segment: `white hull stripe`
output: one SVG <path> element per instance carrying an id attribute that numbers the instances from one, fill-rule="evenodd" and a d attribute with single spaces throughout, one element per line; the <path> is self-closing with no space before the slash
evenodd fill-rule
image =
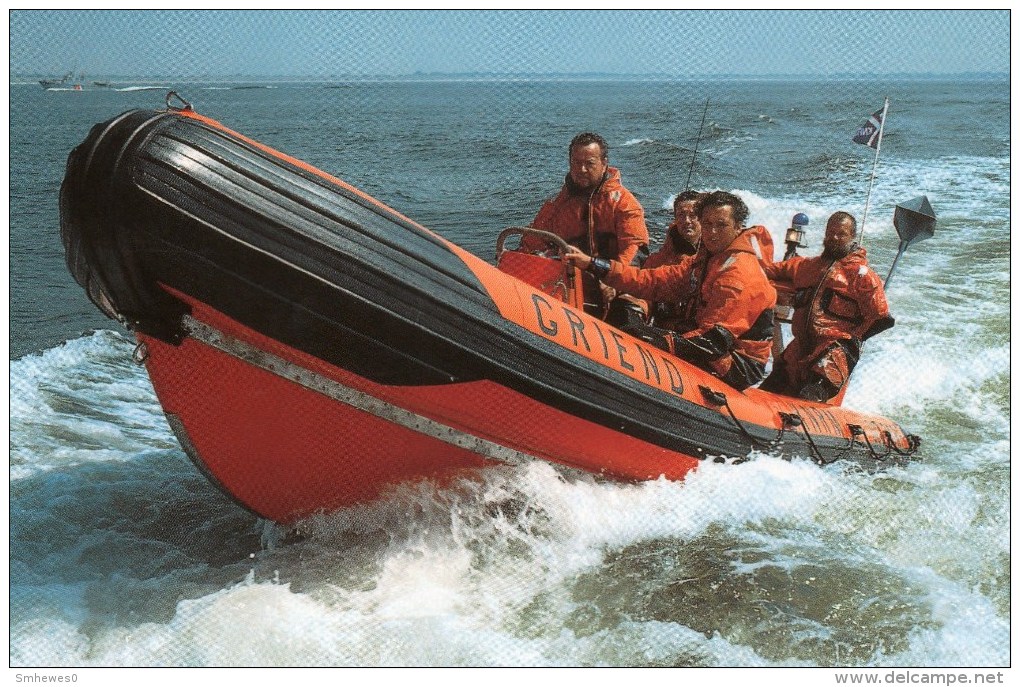
<path id="1" fill-rule="evenodd" d="M 230 336 L 186 314 L 183 319 L 184 329 L 192 338 L 240 360 L 361 411 L 432 438 L 472 452 L 480 456 L 509 464 L 519 465 L 538 459 L 533 456 L 464 432 L 404 409 L 328 378 Z"/>

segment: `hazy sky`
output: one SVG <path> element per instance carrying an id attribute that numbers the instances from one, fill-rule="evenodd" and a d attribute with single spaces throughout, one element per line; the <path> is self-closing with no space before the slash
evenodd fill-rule
<path id="1" fill-rule="evenodd" d="M 968 11 L 768 11 L 764 10 L 642 11 L 395 11 L 263 11 L 189 10 L 117 11 L 19 10 L 10 12 L 10 67 L 13 74 L 58 74 L 74 68 L 95 76 L 172 76 L 176 77 L 394 75 L 422 72 L 659 73 L 680 76 L 867 73 L 954 73 L 974 71 L 1009 71 L 1009 13 L 1004 10 Z"/>

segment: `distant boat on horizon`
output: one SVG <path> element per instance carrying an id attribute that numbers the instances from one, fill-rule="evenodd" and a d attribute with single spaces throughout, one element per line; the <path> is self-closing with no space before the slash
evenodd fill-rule
<path id="1" fill-rule="evenodd" d="M 59 78 L 47 79 L 41 79 L 39 82 L 42 87 L 47 90 L 55 88 L 61 88 L 65 87 L 70 83 L 72 87 L 77 86 L 79 89 L 81 86 L 80 79 L 78 83 L 74 81 L 74 72 L 71 71 Z M 79 75 L 82 77 L 85 75 Z"/>
<path id="2" fill-rule="evenodd" d="M 75 71 L 70 71 L 60 78 L 40 79 L 39 82 L 44 90 L 73 90 L 78 91 L 85 90 L 85 74 L 80 71 L 75 79 Z M 111 88 L 113 84 L 109 81 L 91 81 L 90 86 L 96 88 Z"/>

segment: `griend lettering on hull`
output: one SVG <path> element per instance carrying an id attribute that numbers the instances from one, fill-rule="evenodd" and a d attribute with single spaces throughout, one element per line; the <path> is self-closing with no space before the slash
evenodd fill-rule
<path id="1" fill-rule="evenodd" d="M 856 418 L 852 415 L 839 415 L 829 407 L 821 408 L 810 406 L 794 406 L 795 410 L 802 419 L 809 431 L 816 434 L 825 434 L 833 436 L 846 436 L 849 430 L 848 421 L 859 425 L 865 432 L 868 440 L 881 445 L 885 440 L 884 433 L 888 432 L 893 436 L 902 435 L 902 429 L 893 423 L 874 418 Z"/>
<path id="2" fill-rule="evenodd" d="M 535 319 L 534 323 L 526 323 L 527 327 L 588 358 L 606 365 L 631 377 L 651 384 L 673 395 L 682 396 L 685 391 L 680 366 L 664 352 L 657 348 L 644 346 L 634 338 L 622 333 L 587 315 L 580 313 L 557 301 L 551 301 L 539 293 L 532 293 L 531 298 Z"/>
<path id="3" fill-rule="evenodd" d="M 844 429 L 837 420 L 832 412 L 826 409 L 805 406 L 795 407 L 798 413 L 809 430 L 816 434 L 830 434 L 836 436 L 843 435 Z"/>

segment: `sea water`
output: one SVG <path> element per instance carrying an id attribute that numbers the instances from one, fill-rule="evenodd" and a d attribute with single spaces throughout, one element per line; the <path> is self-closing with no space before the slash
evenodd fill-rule
<path id="1" fill-rule="evenodd" d="M 170 431 L 144 371 L 131 361 L 131 336 L 90 305 L 63 265 L 56 198 L 67 155 L 93 125 L 131 108 L 161 108 L 163 94 L 140 89 L 47 93 L 34 84 L 11 85 L 11 260 L 10 663 L 17 666 L 402 665 L 1005 666 L 1009 656 L 1009 86 L 1003 79 L 895 81 L 456 81 L 271 84 L 271 88 L 230 88 L 230 84 L 172 83 L 202 114 L 344 179 L 488 260 L 500 229 L 526 223 L 563 182 L 569 139 L 581 130 L 599 131 L 610 143 L 610 160 L 642 203 L 656 246 L 670 217 L 671 198 L 685 186 L 738 192 L 779 244 L 794 212 L 809 214 L 806 255 L 818 254 L 826 216 L 839 208 L 863 216 L 875 151 L 849 142 L 857 127 L 890 96 L 889 113 L 863 238 L 873 266 L 885 277 L 899 244 L 891 222 L 894 205 L 926 194 L 939 217 L 936 235 L 905 253 L 887 293 L 898 324 L 867 344 L 844 404 L 891 417 L 924 439 L 920 461 L 875 474 L 760 455 L 740 466 L 705 464 L 685 482 L 605 483 L 539 463 L 483 470 L 451 484 L 401 484 L 374 502 L 308 519 L 292 530 L 258 519 L 219 493 L 190 462 Z"/>

